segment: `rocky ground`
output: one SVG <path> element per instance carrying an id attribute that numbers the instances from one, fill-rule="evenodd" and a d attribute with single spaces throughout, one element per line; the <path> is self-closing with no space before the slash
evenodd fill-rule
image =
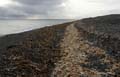
<path id="1" fill-rule="evenodd" d="M 56 26 L 47 27 L 31 31 L 18 34 L 10 35 L 5 36 L 0 38 L 0 77 L 120 77 L 120 34 L 120 28 L 119 30 L 120 25 L 119 20 L 120 22 L 120 16 L 113 15 L 111 16 L 106 16 L 94 18 L 90 18 L 77 21 L 63 24 L 55 25 Z"/>
<path id="2" fill-rule="evenodd" d="M 116 62 L 116 60 L 106 54 L 106 51 L 98 47 L 94 46 L 89 42 L 86 40 L 84 40 L 83 35 L 82 37 L 83 33 L 83 32 L 78 30 L 75 26 L 76 25 L 72 24 L 66 28 L 65 36 L 61 44 L 62 51 L 61 51 L 63 56 L 60 61 L 59 60 L 57 64 L 56 62 L 56 66 L 53 72 L 52 77 L 109 77 L 120 76 L 118 73 L 119 70 L 117 69 L 120 69 L 120 62 Z M 118 71 L 115 71 L 116 70 Z"/>
<path id="3" fill-rule="evenodd" d="M 59 44 L 64 35 L 64 33 L 66 26 L 67 26 L 71 23 L 64 23 L 66 24 L 62 24 L 55 26 L 42 28 L 40 29 L 27 32 L 13 35 L 8 35 L 1 38 L 0 39 L 1 40 L 0 43 L 1 48 L 0 51 L 0 77 L 49 77 L 51 75 L 52 71 L 53 70 L 55 66 L 54 63 L 56 63 L 59 59 L 60 61 L 61 56 L 60 51 L 61 53 L 61 49 Z"/>

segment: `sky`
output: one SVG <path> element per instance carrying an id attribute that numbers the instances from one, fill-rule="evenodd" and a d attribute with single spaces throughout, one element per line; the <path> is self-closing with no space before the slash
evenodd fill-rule
<path id="1" fill-rule="evenodd" d="M 78 19 L 90 17 L 105 15 L 110 14 L 120 14 L 120 0 L 0 0 L 0 19 Z"/>

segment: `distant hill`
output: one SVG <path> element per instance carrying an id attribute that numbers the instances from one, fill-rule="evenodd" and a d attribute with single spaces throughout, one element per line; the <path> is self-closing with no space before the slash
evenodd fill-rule
<path id="1" fill-rule="evenodd" d="M 118 37 L 120 38 L 119 36 L 120 34 L 120 15 L 118 14 L 115 15 L 114 13 L 113 15 L 101 16 L 93 18 L 89 18 L 83 19 L 79 21 L 78 20 L 78 24 L 83 24 L 78 26 L 80 26 L 86 30 L 87 31 L 93 31 L 91 32 L 95 31 L 93 32 L 100 34 L 104 33 L 109 34 L 113 36 Z M 83 23 L 80 23 L 81 22 Z"/>
<path id="2" fill-rule="evenodd" d="M 119 14 L 115 14 L 113 15 L 101 16 L 93 18 L 88 18 L 72 22 L 46 27 L 30 31 L 17 34 L 5 35 L 7 36 L 0 37 L 0 77 L 119 77 L 120 75 L 120 16 Z"/>

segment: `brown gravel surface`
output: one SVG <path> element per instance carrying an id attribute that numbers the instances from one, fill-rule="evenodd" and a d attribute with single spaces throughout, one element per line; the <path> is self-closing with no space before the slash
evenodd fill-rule
<path id="1" fill-rule="evenodd" d="M 116 65 L 115 64 L 116 63 L 112 64 L 112 67 L 106 68 L 110 65 L 110 61 L 111 62 L 115 60 L 111 58 L 109 58 L 111 57 L 105 54 L 105 50 L 99 48 L 94 46 L 86 40 L 84 40 L 82 34 L 82 30 L 81 32 L 79 31 L 78 30 L 74 25 L 75 24 L 72 24 L 66 28 L 65 34 L 64 38 L 61 43 L 61 53 L 63 56 L 60 61 L 59 60 L 57 64 L 56 62 L 56 66 L 51 76 L 52 77 L 111 77 L 115 76 L 115 72 L 112 71 L 112 68 L 114 65 L 116 66 L 117 64 L 117 70 L 120 67 L 118 62 Z M 108 65 L 106 65 L 104 69 L 103 67 L 105 66 L 100 65 L 96 66 L 96 68 L 90 68 L 88 68 L 90 64 L 91 66 L 93 61 L 93 65 L 94 63 L 95 65 L 94 61 L 95 62 L 97 63 L 97 61 L 102 61 L 97 64 L 101 63 L 107 63 L 105 64 L 109 63 Z M 106 56 L 104 57 L 99 60 L 97 58 L 101 57 L 99 56 Z M 102 71 L 98 71 L 102 68 L 107 72 Z M 88 60 L 93 56 L 95 56 L 92 60 Z M 98 68 L 97 69 L 98 66 L 101 67 L 101 68 Z M 93 66 L 94 67 L 94 65 Z"/>
<path id="2" fill-rule="evenodd" d="M 18 34 L 14 34 L 5 36 L 0 38 L 0 77 L 120 77 L 120 38 L 119 40 L 120 34 L 120 25 L 119 20 L 120 22 L 120 17 L 109 16 L 105 17 L 92 18 L 63 24 L 55 25 L 56 26 L 47 27 L 22 33 Z"/>

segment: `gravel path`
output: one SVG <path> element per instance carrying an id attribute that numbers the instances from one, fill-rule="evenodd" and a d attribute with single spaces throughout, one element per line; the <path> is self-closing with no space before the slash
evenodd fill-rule
<path id="1" fill-rule="evenodd" d="M 100 72 L 96 69 L 94 68 L 99 67 L 99 65 L 92 69 L 92 67 L 93 67 L 95 66 L 91 66 L 91 68 L 84 67 L 80 64 L 87 65 L 88 67 L 88 64 L 91 65 L 93 64 L 90 62 L 95 62 L 95 65 L 97 60 L 96 59 L 94 60 L 93 58 L 93 61 L 88 59 L 89 54 L 93 54 L 90 57 L 93 55 L 94 56 L 96 56 L 96 58 L 100 56 L 106 56 L 104 59 L 100 59 L 100 60 L 102 63 L 106 63 L 112 60 L 107 58 L 109 57 L 106 55 L 105 55 L 105 51 L 101 49 L 90 44 L 89 42 L 84 40 L 84 38 L 82 38 L 82 33 L 78 31 L 78 29 L 73 25 L 75 24 L 72 24 L 70 25 L 66 28 L 65 35 L 61 43 L 62 52 L 61 50 L 62 57 L 60 61 L 59 61 L 55 64 L 56 66 L 52 73 L 51 77 L 100 77 L 107 76 L 108 73 L 102 72 Z M 110 70 L 109 73 L 111 73 Z M 98 62 L 97 64 L 99 64 Z"/>
<path id="2" fill-rule="evenodd" d="M 56 64 L 56 68 L 54 69 L 52 77 L 67 77 L 71 76 L 74 77 L 78 77 L 83 73 L 79 71 L 82 71 L 82 67 L 80 67 L 80 62 L 78 62 L 84 60 L 85 56 L 84 54 L 86 53 L 79 51 L 79 46 L 80 44 L 78 40 L 80 40 L 79 38 L 79 34 L 77 30 L 74 26 L 74 24 L 72 24 L 66 28 L 65 36 L 61 44 L 62 51 L 60 52 L 62 53 L 64 57 L 62 57 L 60 61 Z"/>

